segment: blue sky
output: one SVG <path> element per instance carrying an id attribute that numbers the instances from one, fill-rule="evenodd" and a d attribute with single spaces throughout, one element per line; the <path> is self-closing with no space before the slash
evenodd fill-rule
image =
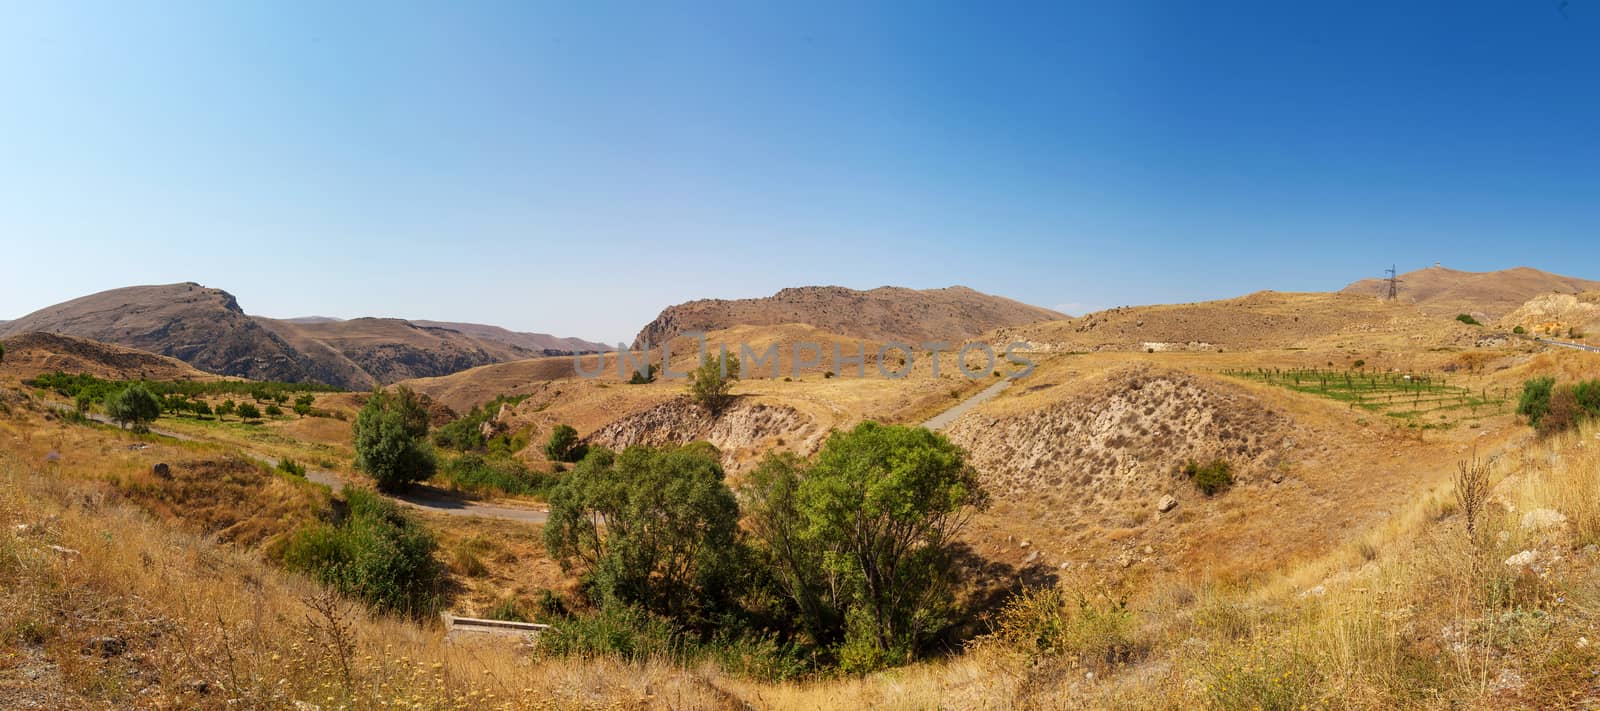
<path id="1" fill-rule="evenodd" d="M 0 8 L 0 319 L 108 287 L 193 280 L 232 291 L 247 311 L 267 315 L 375 315 L 476 321 L 611 341 L 628 338 L 663 306 L 692 298 L 757 296 L 800 284 L 968 286 L 1038 304 L 1072 309 L 1227 297 L 1259 289 L 1329 290 L 1397 263 L 1405 270 L 1435 263 L 1476 271 L 1523 265 L 1600 279 L 1600 1 L 1502 0 L 1497 2 L 1245 3 L 590 3 L 41 3 Z"/>

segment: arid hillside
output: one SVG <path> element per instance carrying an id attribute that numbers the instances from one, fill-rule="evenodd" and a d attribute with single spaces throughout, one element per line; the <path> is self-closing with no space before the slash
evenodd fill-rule
<path id="1" fill-rule="evenodd" d="M 549 334 L 513 331 L 497 326 L 471 323 L 412 320 L 412 324 L 422 327 L 442 328 L 457 331 L 483 342 L 499 343 L 545 355 L 556 355 L 575 352 L 591 352 L 607 350 L 609 345 L 572 337 L 560 337 Z"/>
<path id="2" fill-rule="evenodd" d="M 338 384 L 351 389 L 367 388 L 376 383 L 386 384 L 409 378 L 441 375 L 487 364 L 528 358 L 539 354 L 523 348 L 496 342 L 481 341 L 451 329 L 421 326 L 401 319 L 363 318 L 315 323 L 295 323 L 257 317 L 257 321 L 282 337 L 319 364 L 320 371 L 341 373 Z"/>
<path id="3" fill-rule="evenodd" d="M 0 327 L 0 336 L 29 332 L 50 332 L 121 345 L 176 358 L 207 372 L 266 380 L 292 381 L 321 380 L 339 385 L 317 369 L 317 365 L 277 334 L 247 316 L 230 293 L 192 283 L 127 287 L 93 294 L 38 310 Z"/>
<path id="4" fill-rule="evenodd" d="M 1409 304 L 1390 303 L 1347 293 L 1291 293 L 1264 291 L 1233 299 L 1183 304 L 1115 308 L 1069 320 L 1000 329 L 986 338 L 999 347 L 1017 340 L 1033 344 L 1036 350 L 1078 352 L 1116 351 L 1131 352 L 1208 352 L 1243 350 L 1336 347 L 1363 348 L 1401 348 L 1425 343 L 1434 346 L 1469 346 L 1489 334 L 1452 320 L 1431 317 Z"/>
<path id="5" fill-rule="evenodd" d="M 1581 340 L 1590 334 L 1600 334 L 1600 291 L 1589 291 L 1577 294 L 1560 293 L 1542 295 L 1534 298 L 1502 317 L 1497 324 L 1504 328 L 1509 329 L 1520 327 L 1533 334 L 1573 340 Z"/>
<path id="6" fill-rule="evenodd" d="M 1526 267 L 1522 267 L 1490 272 L 1468 272 L 1436 266 L 1400 274 L 1399 301 L 1417 305 L 1423 312 L 1436 316 L 1452 317 L 1465 312 L 1486 323 L 1498 319 L 1535 297 L 1552 293 L 1571 294 L 1586 291 L 1600 290 L 1600 282 L 1554 274 Z M 1373 278 L 1357 281 L 1344 288 L 1340 293 L 1379 297 L 1387 295 L 1388 285 L 1384 279 Z"/>
<path id="7" fill-rule="evenodd" d="M 213 380 L 219 376 L 201 371 L 180 360 L 135 349 L 57 334 L 33 332 L 14 335 L 4 339 L 5 354 L 0 366 L 0 373 L 26 378 L 57 371 L 87 374 L 106 379 L 186 380 Z"/>
<path id="8" fill-rule="evenodd" d="M 732 300 L 702 299 L 669 307 L 640 331 L 633 345 L 658 344 L 684 333 L 696 331 L 709 332 L 741 325 L 755 326 L 800 323 L 845 336 L 879 341 L 918 344 L 925 342 L 958 342 L 997 328 L 1066 317 L 1056 312 L 958 286 L 940 289 L 918 290 L 888 286 L 865 291 L 833 286 L 787 288 L 770 297 Z"/>
<path id="9" fill-rule="evenodd" d="M 552 348 L 595 346 L 583 341 L 512 332 L 490 326 L 461 323 L 484 338 L 454 329 L 395 319 L 362 318 L 345 320 L 320 317 L 282 320 L 247 315 L 229 292 L 190 283 L 114 289 L 61 303 L 0 325 L 0 336 L 29 332 L 57 333 L 135 348 L 180 359 L 204 371 L 256 379 L 294 382 L 316 381 L 350 389 L 364 389 L 409 378 L 441 375 L 485 364 L 525 359 L 548 354 L 545 347 L 532 348 L 522 342 L 540 344 L 547 337 Z"/>

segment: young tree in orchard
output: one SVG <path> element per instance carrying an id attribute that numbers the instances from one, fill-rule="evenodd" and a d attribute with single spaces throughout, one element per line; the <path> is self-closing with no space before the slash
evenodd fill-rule
<path id="1" fill-rule="evenodd" d="M 401 388 L 394 392 L 375 391 L 358 414 L 354 429 L 354 441 L 356 453 L 356 467 L 371 477 L 380 489 L 393 491 L 433 475 L 437 465 L 433 449 L 426 439 L 428 428 L 427 414 L 418 397 L 408 389 Z"/>
<path id="2" fill-rule="evenodd" d="M 109 418 L 125 427 L 131 425 L 135 431 L 142 432 L 148 430 L 148 424 L 159 417 L 163 408 L 163 401 L 143 385 L 134 384 L 109 395 L 104 403 L 105 410 Z"/>
<path id="3" fill-rule="evenodd" d="M 714 417 L 720 414 L 732 400 L 731 392 L 734 384 L 739 378 L 740 364 L 736 356 L 726 356 L 721 359 L 708 354 L 698 368 L 691 373 L 688 387 L 691 397 L 695 403 L 703 407 Z"/>

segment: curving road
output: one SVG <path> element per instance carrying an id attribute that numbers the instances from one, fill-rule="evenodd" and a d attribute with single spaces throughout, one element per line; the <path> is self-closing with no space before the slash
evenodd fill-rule
<path id="1" fill-rule="evenodd" d="M 1600 347 L 1583 344 L 1575 343 L 1540 338 L 1536 341 L 1549 345 L 1592 352 L 1600 352 Z"/>
<path id="2" fill-rule="evenodd" d="M 425 491 L 416 491 L 399 494 L 387 494 L 390 498 L 418 509 L 452 515 L 483 517 L 531 523 L 544 523 L 548 517 L 548 511 L 482 503 L 453 497 L 442 493 L 432 494 Z M 305 475 L 309 481 L 327 486 L 337 494 L 348 484 L 342 477 L 333 472 L 308 468 Z M 182 441 L 213 441 L 168 430 L 153 427 L 148 430 L 154 434 Z M 278 459 L 239 449 L 237 453 L 270 466 L 276 466 Z M 89 413 L 89 419 L 108 425 L 117 425 L 103 415 Z M 57 410 L 70 412 L 72 408 L 57 404 Z"/>

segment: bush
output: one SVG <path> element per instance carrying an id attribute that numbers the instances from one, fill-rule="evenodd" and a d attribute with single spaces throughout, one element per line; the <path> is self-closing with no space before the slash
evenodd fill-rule
<path id="1" fill-rule="evenodd" d="M 474 453 L 466 453 L 450 460 L 433 476 L 457 489 L 480 494 L 496 493 L 523 496 L 545 495 L 551 483 L 549 478 L 530 469 L 515 459 L 496 457 L 487 457 Z"/>
<path id="2" fill-rule="evenodd" d="M 1469 314 L 1462 313 L 1455 316 L 1456 320 L 1464 324 L 1477 326 L 1481 326 L 1482 324 Z"/>
<path id="3" fill-rule="evenodd" d="M 1536 429 L 1541 436 L 1549 436 L 1575 428 L 1585 413 L 1578 400 L 1573 387 L 1568 386 L 1556 389 L 1550 398 L 1547 410 L 1541 418 Z"/>
<path id="4" fill-rule="evenodd" d="M 284 414 L 281 408 L 276 404 L 268 404 L 264 409 L 264 414 L 268 417 L 280 417 Z"/>
<path id="5" fill-rule="evenodd" d="M 1024 589 L 1011 598 L 996 617 L 991 637 L 1031 658 L 1047 656 L 1069 656 L 1088 666 L 1102 670 L 1128 660 L 1135 650 L 1133 616 L 1125 597 L 1114 597 L 1103 592 L 1092 596 L 1080 591 L 1071 599 L 1057 587 Z"/>
<path id="6" fill-rule="evenodd" d="M 613 657 L 629 661 L 643 661 L 663 658 L 681 662 L 686 659 L 684 642 L 670 621 L 636 607 L 614 603 L 602 606 L 596 613 L 565 618 L 561 623 L 541 633 L 539 641 L 539 650 L 552 656 L 586 658 Z"/>
<path id="7" fill-rule="evenodd" d="M 241 420 L 256 420 L 261 417 L 261 413 L 255 404 L 248 402 L 237 405 L 236 411 Z"/>
<path id="8" fill-rule="evenodd" d="M 315 398 L 314 395 L 307 393 L 296 397 L 293 406 L 293 411 L 302 418 L 310 414 L 313 410 L 313 406 Z"/>
<path id="9" fill-rule="evenodd" d="M 1518 335 L 1522 335 L 1526 333 L 1526 330 L 1523 326 L 1520 325 L 1513 327 L 1512 332 Z"/>
<path id="10" fill-rule="evenodd" d="M 1196 487 L 1206 495 L 1211 496 L 1231 486 L 1233 479 L 1231 473 L 1231 464 L 1221 459 L 1216 459 L 1207 464 L 1202 465 L 1193 460 L 1189 460 L 1183 467 L 1184 474 L 1192 480 Z"/>
<path id="11" fill-rule="evenodd" d="M 1540 421 L 1549 410 L 1551 397 L 1555 381 L 1554 377 L 1547 376 L 1530 379 L 1525 382 L 1516 412 L 1527 417 L 1530 425 L 1537 427 Z"/>
<path id="12" fill-rule="evenodd" d="M 304 477 L 306 473 L 306 466 L 288 458 L 285 458 L 280 460 L 276 467 L 277 470 L 295 476 Z"/>
<path id="13" fill-rule="evenodd" d="M 234 414 L 237 410 L 237 405 L 232 399 L 228 399 L 216 407 L 215 412 L 219 418 Z"/>
<path id="14" fill-rule="evenodd" d="M 437 466 L 433 451 L 424 438 L 427 431 L 427 414 L 408 390 L 401 389 L 399 394 L 376 392 L 370 397 L 358 415 L 354 428 L 356 467 L 370 476 L 381 490 L 394 490 L 427 478 L 433 474 Z"/>
<path id="15" fill-rule="evenodd" d="M 647 364 L 645 371 L 635 370 L 628 380 L 628 384 L 637 385 L 647 384 L 655 382 L 657 378 L 657 366 L 651 364 Z"/>
<path id="16" fill-rule="evenodd" d="M 429 530 L 393 502 L 373 493 L 349 487 L 344 491 L 349 513 L 337 524 L 318 523 L 295 532 L 283 552 L 283 565 L 318 580 L 344 594 L 359 599 L 375 611 L 421 618 L 437 612 L 444 572 L 434 555 L 437 545 Z"/>
<path id="17" fill-rule="evenodd" d="M 162 402 L 151 391 L 141 384 L 133 384 L 107 397 L 103 405 L 108 417 L 124 427 L 131 425 L 135 431 L 147 431 L 148 425 L 159 417 L 162 410 Z"/>
<path id="18" fill-rule="evenodd" d="M 580 443 L 577 431 L 569 425 L 559 423 L 553 430 L 544 448 L 545 456 L 551 461 L 571 463 L 582 460 L 587 452 L 587 447 Z"/>
<path id="19" fill-rule="evenodd" d="M 504 406 L 514 407 L 527 399 L 527 395 L 512 396 L 500 395 L 486 403 L 474 406 L 468 413 L 445 425 L 440 427 L 434 432 L 433 439 L 436 446 L 449 447 L 463 452 L 484 450 L 490 443 L 490 438 L 485 435 L 483 426 L 496 416 Z"/>

